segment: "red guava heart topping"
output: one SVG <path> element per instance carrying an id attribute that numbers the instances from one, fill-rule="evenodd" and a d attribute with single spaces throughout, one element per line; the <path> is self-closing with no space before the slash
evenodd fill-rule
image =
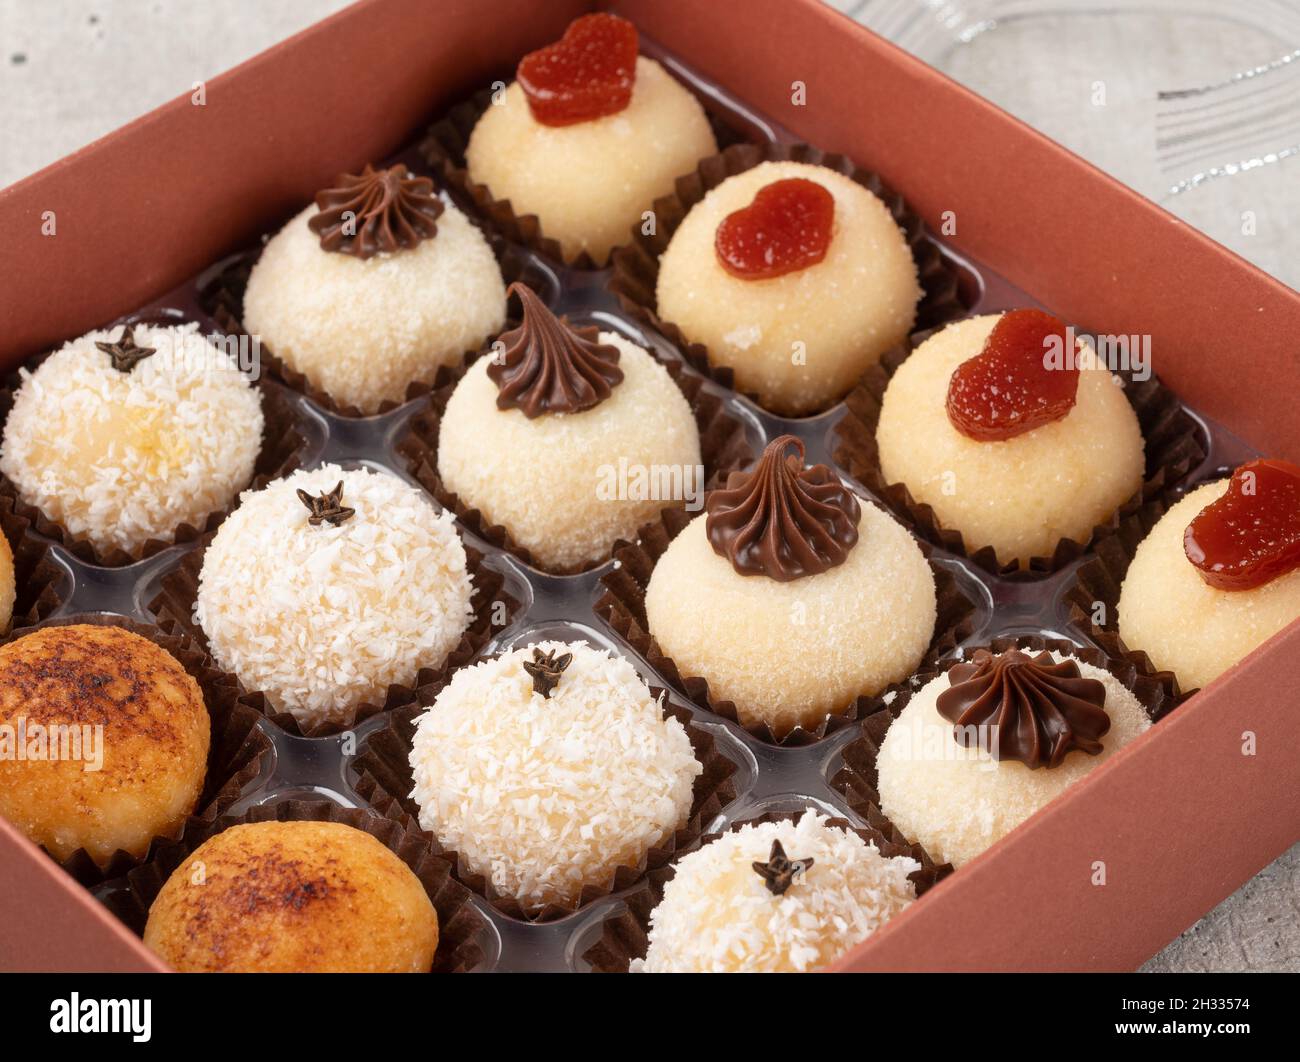
<path id="1" fill-rule="evenodd" d="M 834 197 L 821 183 L 801 178 L 778 180 L 760 189 L 750 205 L 728 215 L 718 227 L 715 237 L 715 252 L 722 267 L 733 276 L 748 280 L 773 278 L 807 268 L 824 260 L 831 240 L 834 217 Z"/>
<path id="2" fill-rule="evenodd" d="M 526 96 L 532 115 L 539 123 L 550 126 L 566 126 L 619 113 L 629 105 L 634 85 L 638 52 L 638 35 L 635 26 L 625 19 L 604 12 L 582 16 L 571 23 L 560 41 L 526 55 L 517 67 L 517 78 Z"/>
<path id="3" fill-rule="evenodd" d="M 1233 473 L 1226 493 L 1202 510 L 1185 529 L 1183 550 L 1208 585 L 1221 590 L 1236 591 L 1256 588 L 1300 566 L 1300 466 L 1282 460 L 1266 459 L 1245 463 Z"/>
<path id="4" fill-rule="evenodd" d="M 950 377 L 946 405 L 949 420 L 960 433 L 980 441 L 997 441 L 1009 439 L 1066 416 L 1075 405 L 1079 373 L 1078 365 L 1069 347 L 1065 323 L 1047 313 L 1035 310 L 1015 310 L 1004 314 L 997 322 L 979 354 L 960 364 Z"/>

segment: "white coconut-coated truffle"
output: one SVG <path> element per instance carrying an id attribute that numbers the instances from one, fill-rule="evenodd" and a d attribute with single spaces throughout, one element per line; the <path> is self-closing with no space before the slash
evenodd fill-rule
<path id="1" fill-rule="evenodd" d="M 946 404 L 949 380 L 959 364 L 979 354 L 1001 315 L 993 314 L 956 322 L 922 343 L 899 368 L 886 389 L 876 435 L 882 472 L 888 483 L 904 483 L 916 500 L 930 505 L 943 526 L 960 531 L 970 552 L 992 545 L 1000 561 L 1026 563 L 1033 556 L 1050 556 L 1061 538 L 1086 541 L 1096 525 L 1104 522 L 1143 485 L 1144 443 L 1137 417 L 1117 379 L 1099 364 L 1080 369 L 1075 405 L 1065 417 L 1003 441 L 979 441 L 962 434 L 949 421 Z"/>
<path id="2" fill-rule="evenodd" d="M 576 902 L 584 886 L 608 887 L 619 867 L 638 865 L 649 849 L 664 841 L 689 818 L 694 780 L 702 771 L 683 726 L 665 714 L 633 667 L 624 659 L 583 644 L 546 641 L 459 670 L 419 721 L 410 756 L 420 825 L 457 853 L 470 872 L 483 875 L 497 894 L 516 898 L 526 911 Z M 548 697 L 540 695 L 524 665 L 534 660 L 534 650 L 573 657 Z"/>
<path id="3" fill-rule="evenodd" d="M 269 350 L 337 403 L 374 414 L 385 401 L 402 402 L 411 383 L 433 381 L 438 367 L 456 364 L 503 326 L 506 306 L 505 287 L 500 268 L 483 234 L 452 204 L 446 203 L 434 236 L 409 249 L 362 258 L 321 249 L 319 236 L 307 225 L 318 209 L 312 205 L 293 218 L 266 246 L 251 273 L 244 299 L 243 323 Z"/>
<path id="4" fill-rule="evenodd" d="M 1104 707 L 1111 724 L 1101 739 L 1102 751 L 1094 756 L 1077 749 L 1068 753 L 1058 767 L 1031 769 L 1017 759 L 994 759 L 977 747 L 964 747 L 953 736 L 954 724 L 938 713 L 937 697 L 951 686 L 947 673 L 934 677 L 912 696 L 890 728 L 877 756 L 878 786 L 882 810 L 906 837 L 921 844 L 935 860 L 958 866 L 974 858 L 1150 727 L 1150 717 L 1131 691 L 1106 670 L 1075 659 L 1082 677 L 1099 681 L 1106 687 Z M 1074 658 L 1052 651 L 1055 662 Z"/>
<path id="5" fill-rule="evenodd" d="M 709 543 L 703 514 L 682 530 L 656 564 L 645 597 L 650 632 L 683 675 L 707 678 L 712 699 L 734 701 L 742 725 L 767 724 L 778 736 L 798 726 L 815 727 L 829 714 L 842 713 L 859 695 L 873 695 L 912 673 L 929 646 L 937 619 L 934 577 L 920 549 L 902 526 L 875 505 L 863 503 L 858 525 L 859 538 L 843 563 L 824 572 L 783 583 L 761 575 L 741 575 Z"/>
<path id="6" fill-rule="evenodd" d="M 1228 479 L 1198 487 L 1170 509 L 1140 543 L 1123 582 L 1118 608 L 1119 634 L 1128 648 L 1145 652 L 1157 668 L 1172 670 L 1185 690 L 1205 686 L 1300 616 L 1300 569 L 1288 572 L 1255 589 L 1236 591 L 1221 590 L 1207 585 L 1184 551 L 1184 531 L 1202 509 L 1219 499 L 1228 488 Z"/>
<path id="7" fill-rule="evenodd" d="M 597 341 L 617 347 L 623 379 L 599 405 L 576 413 L 547 413 L 531 419 L 518 409 L 497 409 L 498 387 L 487 374 L 488 359 L 480 359 L 460 381 L 450 399 L 439 429 L 438 469 L 445 485 L 467 506 L 480 509 L 490 523 L 504 525 L 541 567 L 572 568 L 604 558 L 618 539 L 632 540 L 638 528 L 664 508 L 683 502 L 688 486 L 696 504 L 702 504 L 703 476 L 698 430 L 689 404 L 664 367 L 643 349 L 613 332 L 601 332 Z"/>
<path id="8" fill-rule="evenodd" d="M 207 549 L 201 570 L 195 614 L 219 666 L 237 675 L 247 688 L 264 692 L 276 708 L 289 711 L 304 726 L 349 722 L 362 703 L 383 703 L 389 684 L 411 684 L 421 668 L 440 668 L 470 623 L 472 588 L 466 554 L 449 513 L 438 512 L 423 493 L 390 473 L 326 465 L 312 471 L 299 471 L 260 490 L 247 492 Z M 314 526 L 297 490 L 318 496 L 343 483 L 342 504 L 356 513 L 335 527 L 326 521 Z"/>
<path id="9" fill-rule="evenodd" d="M 689 340 L 706 345 L 713 365 L 733 368 L 737 390 L 757 395 L 761 404 L 775 412 L 798 416 L 822 410 L 846 394 L 864 371 L 911 332 L 921 293 L 915 263 L 905 238 L 882 201 L 851 179 L 825 167 L 793 162 L 768 162 L 726 179 L 692 208 L 661 257 L 657 291 L 657 316 L 678 326 Z M 834 196 L 834 224 L 825 259 L 815 265 L 777 277 L 756 280 L 734 277 L 720 265 L 714 248 L 717 229 L 727 216 L 750 205 L 762 187 L 794 177 L 818 182 Z"/>
<path id="10" fill-rule="evenodd" d="M 633 962 L 632 972 L 724 973 L 729 972 L 807 972 L 829 964 L 868 937 L 915 899 L 915 886 L 907 877 L 921 866 L 908 856 L 884 857 L 875 846 L 848 829 L 829 825 L 826 818 L 808 810 L 798 819 L 744 825 L 682 858 L 652 915 L 647 957 Z M 751 864 L 768 862 L 773 841 L 780 841 L 788 859 L 814 859 L 781 896 L 773 894 Z"/>
<path id="11" fill-rule="evenodd" d="M 264 424 L 260 395 L 230 355 L 209 343 L 194 324 L 171 326 L 139 324 L 132 329 L 136 346 L 157 351 L 125 373 L 114 368 L 112 358 L 94 344 L 121 340 L 123 328 L 92 332 L 66 344 L 32 372 L 25 370 L 3 433 L 0 470 L 16 484 L 22 501 L 38 507 L 75 537 L 86 537 L 97 550 L 120 549 L 132 554 L 151 539 L 168 540 L 182 523 L 200 527 L 209 514 L 224 509 L 250 481 L 262 441 Z"/>
<path id="12" fill-rule="evenodd" d="M 534 120 L 521 85 L 514 83 L 482 115 L 471 135 L 465 156 L 471 180 L 486 185 L 497 200 L 509 200 L 517 215 L 537 214 L 544 235 L 559 241 L 565 259 L 571 261 L 584 251 L 599 265 L 604 264 L 611 249 L 627 242 L 656 198 L 672 193 L 675 178 L 693 171 L 698 161 L 717 152 L 717 146 L 701 104 L 654 60 L 641 57 L 636 61 L 636 77 L 630 104 L 617 114 L 564 126 L 549 126 Z"/>
<path id="13" fill-rule="evenodd" d="M 13 554 L 7 538 L 0 533 L 0 632 L 6 630 L 12 618 L 16 597 L 16 584 Z"/>

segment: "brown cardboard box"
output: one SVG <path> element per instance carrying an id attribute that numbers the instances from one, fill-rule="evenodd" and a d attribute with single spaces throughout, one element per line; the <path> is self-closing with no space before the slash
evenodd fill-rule
<path id="1" fill-rule="evenodd" d="M 655 40 L 809 142 L 850 155 L 897 186 L 932 225 L 948 210 L 956 213 L 955 248 L 990 266 L 1068 319 L 1099 322 L 1115 333 L 1151 333 L 1158 373 L 1187 401 L 1266 453 L 1300 461 L 1300 420 L 1292 413 L 1300 296 L 1015 120 L 814 0 L 747 0 L 745 5 L 679 0 L 632 0 L 611 5 Z M 573 17 L 595 5 L 571 0 L 365 0 L 207 84 L 207 106 L 176 101 L 1 193 L 0 365 L 10 367 L 43 348 L 143 304 L 285 216 L 332 174 L 392 151 L 437 110 L 559 33 Z M 840 969 L 1132 969 L 1300 837 L 1300 681 L 1290 663 L 1300 647 L 1300 628 L 1294 625 L 847 957 Z M 0 954 L 22 969 L 160 969 L 138 941 L 8 825 L 0 821 Z M 807 85 L 807 107 L 790 102 L 795 80 Z M 47 211 L 55 212 L 57 239 L 41 235 Z M 1242 756 L 1243 733 L 1254 733 L 1258 754 Z M 1093 885 L 1097 862 L 1105 863 L 1105 886 Z"/>

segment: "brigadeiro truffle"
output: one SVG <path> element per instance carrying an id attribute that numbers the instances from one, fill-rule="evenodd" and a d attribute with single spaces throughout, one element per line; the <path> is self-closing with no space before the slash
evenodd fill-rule
<path id="1" fill-rule="evenodd" d="M 439 429 L 437 465 L 442 481 L 466 506 L 479 509 L 490 523 L 503 525 L 540 566 L 556 569 L 576 568 L 605 558 L 617 539 L 633 539 L 637 528 L 682 498 L 659 488 L 659 475 L 703 495 L 699 431 L 689 404 L 664 367 L 650 353 L 613 332 L 573 327 L 555 316 L 529 288 L 515 283 L 510 290 L 521 300 L 522 324 L 501 337 L 499 354 L 479 360 L 453 390 Z"/>
<path id="2" fill-rule="evenodd" d="M 612 248 L 626 242 L 656 198 L 671 193 L 675 177 L 690 171 L 699 159 L 718 151 L 709 123 L 698 101 L 654 60 L 638 56 L 638 33 L 630 21 L 598 12 L 575 20 L 560 41 L 528 55 L 519 63 L 516 81 L 494 98 L 474 128 L 465 154 L 471 180 L 487 187 L 495 199 L 508 200 L 517 215 L 536 214 L 545 236 L 558 241 L 568 262 L 584 253 L 601 266 Z"/>
<path id="3" fill-rule="evenodd" d="M 449 514 L 436 511 L 425 494 L 390 473 L 326 465 L 312 471 L 299 471 L 260 490 L 247 492 L 205 550 L 194 612 L 218 665 L 238 676 L 247 688 L 264 692 L 274 708 L 290 712 L 305 727 L 349 723 L 362 703 L 383 703 L 389 684 L 412 684 L 421 668 L 440 668 L 470 623 L 472 587 L 466 553 Z"/>
<path id="4" fill-rule="evenodd" d="M 1063 538 L 1086 543 L 1093 531 L 1141 488 L 1144 474 L 1144 443 L 1137 417 L 1117 379 L 1084 346 L 1069 346 L 1065 323 L 1037 310 L 1017 310 L 958 322 L 930 337 L 908 356 L 891 379 L 884 396 L 876 433 L 882 474 L 889 483 L 904 483 L 915 500 L 931 507 L 942 526 L 959 531 L 969 553 L 992 546 L 1000 562 L 1027 567 L 1030 558 L 1050 556 Z"/>
<path id="5" fill-rule="evenodd" d="M 678 534 L 656 564 L 644 598 L 650 633 L 683 675 L 707 678 L 711 699 L 732 701 L 743 726 L 768 726 L 778 737 L 797 727 L 814 728 L 830 714 L 842 713 L 858 696 L 873 695 L 912 672 L 930 644 L 936 621 L 936 585 L 927 561 L 907 531 L 885 512 L 870 504 L 863 505 L 835 473 L 823 465 L 804 467 L 802 441 L 786 435 L 770 443 L 753 471 L 730 475 L 726 488 L 709 494 L 705 511 Z"/>
<path id="6" fill-rule="evenodd" d="M 823 166 L 781 161 L 764 163 L 726 179 L 694 206 L 673 235 L 660 260 L 656 296 L 658 317 L 677 326 L 688 340 L 708 347 L 710 364 L 732 369 L 736 387 L 776 413 L 796 416 L 819 412 L 847 394 L 862 373 L 911 332 L 922 293 L 908 242 L 883 202 L 851 178 Z"/>
<path id="7" fill-rule="evenodd" d="M 1300 466 L 1285 461 L 1271 459 L 1252 461 L 1238 468 L 1230 478 L 1198 487 L 1171 508 L 1138 546 L 1123 583 L 1118 606 L 1119 634 L 1129 648 L 1145 652 L 1157 668 L 1172 670 L 1185 688 L 1203 687 L 1300 616 Z"/>
<path id="8" fill-rule="evenodd" d="M 243 326 L 288 367 L 337 404 L 372 415 L 386 402 L 402 402 L 411 383 L 431 383 L 439 367 L 454 365 L 503 326 L 505 314 L 504 284 L 499 266 L 484 236 L 455 206 L 439 198 L 430 179 L 413 176 L 401 165 L 377 171 L 367 166 L 360 175 L 342 174 L 268 242 L 250 275 L 243 302 Z"/>
<path id="9" fill-rule="evenodd" d="M 825 966 L 871 935 L 916 898 L 915 886 L 908 876 L 921 868 L 916 860 L 904 856 L 886 857 L 852 830 L 829 824 L 826 818 L 809 810 L 797 819 L 743 825 L 681 858 L 658 906 L 651 913 L 648 951 L 644 960 L 633 960 L 631 972 L 729 973 L 804 972 Z"/>
<path id="10" fill-rule="evenodd" d="M 314 973 L 318 972 L 423 973 L 431 969 L 439 935 L 437 912 L 419 879 L 400 858 L 368 833 L 340 823 L 308 821 L 269 822 L 234 825 L 203 843 L 172 873 L 150 908 L 143 942 L 178 972 Z"/>
<path id="11" fill-rule="evenodd" d="M 76 624 L 41 628 L 0 647 L 0 814 L 60 861 L 83 849 L 102 868 L 120 850 L 141 858 L 155 838 L 177 832 L 195 807 L 205 781 L 211 722 L 198 683 L 172 655 L 144 637 L 119 627 Z"/>
<path id="12" fill-rule="evenodd" d="M 458 853 L 463 870 L 484 877 L 495 895 L 515 899 L 526 914 L 540 913 L 547 905 L 574 906 L 585 887 L 608 888 L 621 867 L 634 867 L 688 820 L 695 780 L 702 772 L 682 723 L 668 716 L 627 660 L 580 643 L 544 641 L 459 670 L 418 722 L 410 755 L 420 825 Z"/>
<path id="13" fill-rule="evenodd" d="M 961 865 L 985 850 L 1147 729 L 1151 718 L 1132 692 L 1108 671 L 1057 651 L 1028 652 L 1012 648 L 997 654 L 980 648 L 915 691 L 890 727 L 876 757 L 881 810 L 904 835 L 920 843 L 938 861 Z"/>
<path id="14" fill-rule="evenodd" d="M 209 343 L 194 325 L 135 324 L 88 334 L 66 344 L 32 371 L 24 370 L 0 443 L 0 470 L 15 484 L 21 501 L 37 507 L 74 537 L 85 537 L 100 553 L 115 549 L 134 554 L 150 539 L 169 539 L 182 523 L 200 528 L 209 514 L 223 510 L 250 481 L 261 445 L 264 423 L 260 395 L 230 355 Z"/>

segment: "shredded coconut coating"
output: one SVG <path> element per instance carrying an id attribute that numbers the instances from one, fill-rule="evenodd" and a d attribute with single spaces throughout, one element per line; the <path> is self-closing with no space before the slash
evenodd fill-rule
<path id="1" fill-rule="evenodd" d="M 276 708 L 287 710 L 304 726 L 350 722 L 358 705 L 383 702 L 389 684 L 410 684 L 422 667 L 440 668 L 472 619 L 472 588 L 464 549 L 450 514 L 436 511 L 423 493 L 390 473 L 326 465 L 312 471 L 299 471 L 259 491 L 248 491 L 207 549 L 201 572 L 195 613 L 219 665 L 237 675 L 247 688 L 264 691 Z M 340 479 L 344 484 L 342 503 L 357 513 L 337 526 L 308 524 L 309 512 L 295 493 L 300 488 L 315 496 L 333 489 Z"/>
<path id="2" fill-rule="evenodd" d="M 577 901 L 584 886 L 609 887 L 619 866 L 635 866 L 689 818 L 694 780 L 702 773 L 683 725 L 665 714 L 633 667 L 624 659 L 582 643 L 537 642 L 542 651 L 574 654 L 548 699 L 538 694 L 522 664 L 533 659 L 532 645 L 458 671 L 419 721 L 410 755 L 421 826 L 458 853 L 465 868 L 488 879 L 496 894 L 515 897 L 526 911 Z"/>
<path id="3" fill-rule="evenodd" d="M 471 179 L 488 186 L 496 200 L 509 200 L 517 215 L 538 214 L 544 235 L 559 241 L 565 258 L 571 261 L 584 251 L 603 266 L 612 248 L 629 242 L 632 226 L 642 224 L 642 212 L 650 210 L 656 198 L 672 193 L 675 178 L 692 171 L 700 159 L 717 153 L 717 146 L 704 110 L 697 99 L 654 60 L 639 56 L 631 101 L 624 110 L 604 117 L 560 127 L 543 125 L 533 118 L 522 88 L 515 82 L 484 113 L 471 134 L 466 154 Z"/>
<path id="4" fill-rule="evenodd" d="M 742 725 L 766 724 L 780 735 L 799 725 L 816 726 L 830 713 L 842 712 L 859 695 L 873 695 L 908 676 L 920 661 L 934 633 L 937 597 L 932 573 L 916 542 L 896 520 L 869 502 L 862 503 L 858 540 L 844 563 L 819 574 L 787 582 L 736 573 L 729 560 L 715 553 L 706 536 L 706 516 L 700 515 L 676 537 L 656 565 L 647 588 L 646 609 L 650 632 L 684 675 L 707 678 L 712 698 L 734 700 Z"/>
<path id="5" fill-rule="evenodd" d="M 1256 588 L 1239 591 L 1220 590 L 1207 584 L 1185 555 L 1184 531 L 1200 511 L 1223 496 L 1229 483 L 1227 479 L 1198 487 L 1169 510 L 1140 544 L 1123 582 L 1118 608 L 1119 633 L 1127 646 L 1147 653 L 1156 668 L 1173 670 L 1185 691 L 1205 686 L 1300 616 L 1300 569 L 1288 572 Z"/>
<path id="6" fill-rule="evenodd" d="M 0 631 L 6 629 L 12 617 L 16 596 L 15 574 L 13 556 L 8 540 L 0 533 Z"/>
<path id="7" fill-rule="evenodd" d="M 504 325 L 506 308 L 505 281 L 484 235 L 449 202 L 437 222 L 437 235 L 411 249 L 364 259 L 323 250 L 308 224 L 316 206 L 307 207 L 269 241 L 251 273 L 244 300 L 243 324 L 277 356 L 340 404 L 355 406 L 366 413 L 376 413 L 385 400 L 402 402 L 411 382 L 431 382 L 440 366 L 457 364 L 468 350 L 477 348 Z"/>
<path id="8" fill-rule="evenodd" d="M 963 362 L 979 353 L 1001 314 L 991 314 L 951 324 L 918 347 L 897 370 L 884 396 L 877 434 L 882 472 L 889 483 L 905 483 L 915 499 L 930 505 L 944 526 L 961 532 L 968 551 L 992 545 L 1003 562 L 1050 555 L 1061 538 L 1084 540 L 1142 485 L 1144 470 L 1144 441 L 1135 412 L 1115 378 L 1102 366 L 1080 370 L 1075 405 L 1065 417 L 1004 441 L 978 441 L 961 434 L 948 420 L 946 404 L 950 375 Z"/>
<path id="9" fill-rule="evenodd" d="M 498 386 L 487 376 L 488 359 L 478 361 L 456 387 L 439 428 L 438 469 L 446 485 L 468 506 L 479 508 L 490 522 L 503 524 L 540 565 L 557 568 L 574 567 L 604 558 L 618 539 L 632 540 L 638 528 L 665 508 L 679 503 L 677 484 L 691 484 L 703 503 L 699 433 L 689 404 L 667 372 L 648 352 L 613 332 L 601 332 L 598 341 L 618 347 L 624 378 L 605 401 L 590 409 L 572 414 L 547 414 L 530 420 L 518 409 L 497 409 Z M 636 471 L 665 470 L 655 480 L 672 489 L 643 491 Z"/>
<path id="10" fill-rule="evenodd" d="M 264 422 L 259 394 L 232 358 L 201 337 L 197 325 L 134 327 L 135 343 L 158 351 L 124 374 L 114 368 L 110 357 L 94 344 L 120 339 L 122 327 L 93 332 L 66 344 L 32 372 L 25 369 L 3 435 L 0 470 L 16 484 L 22 501 L 36 506 L 74 536 L 84 536 L 99 550 L 120 549 L 132 553 L 150 539 L 168 539 L 183 522 L 199 527 L 209 514 L 224 509 L 251 478 L 262 441 Z"/>
<path id="11" fill-rule="evenodd" d="M 922 845 L 937 860 L 959 866 L 978 855 L 1150 727 L 1149 717 L 1134 695 L 1107 671 L 1076 659 L 1082 676 L 1103 682 L 1106 690 L 1104 707 L 1112 723 L 1101 739 L 1103 750 L 1095 756 L 1077 750 L 1069 752 L 1059 767 L 1031 770 L 1015 759 L 993 760 L 977 748 L 960 746 L 953 736 L 953 724 L 938 713 L 937 697 L 951 685 L 946 673 L 936 677 L 914 694 L 887 733 L 877 758 L 881 808 L 903 834 Z M 1073 658 L 1052 652 L 1056 662 Z"/>
<path id="12" fill-rule="evenodd" d="M 658 316 L 677 325 L 690 340 L 707 345 L 712 364 L 733 368 L 738 391 L 757 394 L 764 407 L 793 416 L 814 412 L 841 398 L 887 349 L 902 341 L 911 329 L 921 294 L 916 267 L 907 241 L 882 201 L 853 180 L 826 167 L 793 162 L 768 162 L 723 181 L 692 208 L 661 257 L 657 291 Z M 714 248 L 716 229 L 729 214 L 749 206 L 763 186 L 795 177 L 820 183 L 836 200 L 832 241 L 822 262 L 783 276 L 758 281 L 733 277 L 719 263 Z"/>
<path id="13" fill-rule="evenodd" d="M 828 825 L 826 817 L 808 810 L 797 820 L 744 825 L 682 858 L 652 915 L 647 958 L 633 961 L 632 972 L 762 973 L 767 972 L 806 972 L 827 965 L 864 940 L 915 899 L 915 886 L 907 877 L 921 866 L 911 857 L 883 857 L 875 846 L 851 831 Z M 814 864 L 797 878 L 783 895 L 772 894 L 751 864 L 768 862 L 773 840 L 779 840 L 790 860 L 812 858 Z"/>

